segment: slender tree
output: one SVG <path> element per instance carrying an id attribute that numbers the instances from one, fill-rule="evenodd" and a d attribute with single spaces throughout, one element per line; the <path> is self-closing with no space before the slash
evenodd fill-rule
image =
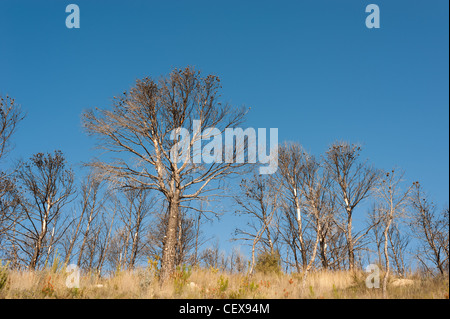
<path id="1" fill-rule="evenodd" d="M 380 200 L 379 209 L 378 211 L 381 213 L 382 225 L 384 226 L 383 233 L 383 238 L 384 250 L 383 248 L 385 263 L 385 270 L 383 280 L 383 286 L 382 291 L 385 296 L 387 292 L 387 283 L 390 273 L 389 240 L 389 236 L 392 224 L 399 218 L 405 215 L 405 208 L 411 187 L 407 188 L 406 190 L 402 190 L 400 185 L 403 179 L 404 173 L 402 172 L 397 172 L 394 168 L 391 172 L 384 172 L 382 180 L 379 186 L 376 190 L 376 194 Z"/>
<path id="2" fill-rule="evenodd" d="M 6 245 L 5 240 L 10 240 L 14 235 L 14 229 L 19 217 L 18 213 L 19 201 L 19 192 L 18 192 L 15 179 L 10 173 L 0 168 L 0 246 L 4 247 Z M 0 95 L 0 163 L 2 162 L 6 155 L 11 149 L 11 137 L 16 130 L 19 123 L 23 120 L 25 116 L 20 107 L 15 101 L 15 99 L 8 96 L 4 97 Z M 13 240 L 12 245 L 13 245 L 12 250 L 15 251 L 16 246 Z M 13 256 L 16 252 L 12 252 Z"/>
<path id="3" fill-rule="evenodd" d="M 63 154 L 59 151 L 55 151 L 53 155 L 40 153 L 32 156 L 29 162 L 23 163 L 22 167 L 17 173 L 18 180 L 24 193 L 21 202 L 21 207 L 24 217 L 19 223 L 20 227 L 17 231 L 21 233 L 22 237 L 18 243 L 24 252 L 29 256 L 28 267 L 32 270 L 36 269 L 40 258 L 43 253 L 45 242 L 48 234 L 55 225 L 60 216 L 63 212 L 63 207 L 71 200 L 74 193 L 74 176 L 71 170 L 66 168 L 66 162 Z M 27 245 L 30 249 L 26 249 Z"/>
<path id="4" fill-rule="evenodd" d="M 315 233 L 315 237 L 311 255 L 307 264 L 303 271 L 303 285 L 305 285 L 307 276 L 314 263 L 320 243 L 322 254 L 325 254 L 326 247 L 326 243 L 322 243 L 326 239 L 325 232 L 329 230 L 322 227 L 329 227 L 329 220 L 333 217 L 334 209 L 331 200 L 329 189 L 331 182 L 329 171 L 323 168 L 323 164 L 317 161 L 314 156 L 304 153 L 304 163 L 302 171 L 303 178 L 301 178 L 302 184 L 301 190 L 305 200 L 306 207 L 314 226 Z"/>
<path id="5" fill-rule="evenodd" d="M 125 238 L 124 243 L 125 246 L 123 250 L 124 257 L 124 261 L 126 261 L 128 269 L 133 269 L 141 254 L 144 243 L 143 237 L 147 230 L 148 225 L 147 220 L 151 213 L 155 205 L 155 198 L 153 198 L 148 190 L 135 187 L 124 190 L 123 195 L 124 199 L 123 202 L 119 202 L 118 214 L 124 226 L 124 234 Z"/>
<path id="6" fill-rule="evenodd" d="M 353 270 L 355 266 L 355 240 L 353 236 L 353 215 L 356 207 L 365 199 L 369 196 L 376 185 L 379 176 L 379 172 L 365 162 L 359 162 L 361 147 L 357 145 L 344 142 L 336 142 L 329 147 L 326 156 L 325 163 L 330 173 L 334 183 L 331 189 L 339 204 L 345 212 L 345 224 L 340 226 L 346 235 L 347 241 L 347 248 L 349 264 L 350 269 Z"/>
<path id="7" fill-rule="evenodd" d="M 286 143 L 280 147 L 278 152 L 279 160 L 279 168 L 276 175 L 277 182 L 281 187 L 282 200 L 280 204 L 284 212 L 288 226 L 286 232 L 291 234 L 286 239 L 294 254 L 297 270 L 306 269 L 307 265 L 307 244 L 304 238 L 305 227 L 304 214 L 302 211 L 302 182 L 303 175 L 305 151 L 303 150 L 302 146 L 296 143 Z M 297 252 L 297 246 L 300 253 L 300 261 L 298 261 Z"/>
<path id="8" fill-rule="evenodd" d="M 274 255 L 277 236 L 275 230 L 279 227 L 276 227 L 274 217 L 278 208 L 278 193 L 275 187 L 274 180 L 270 177 L 263 175 L 254 174 L 250 180 L 242 179 L 240 186 L 240 195 L 233 197 L 238 206 L 237 215 L 240 217 L 245 216 L 250 217 L 250 222 L 246 224 L 248 229 L 236 228 L 235 232 L 236 240 L 250 240 L 252 243 L 252 250 L 251 265 L 249 271 L 250 275 L 253 271 L 255 262 L 255 254 L 258 243 L 262 244 L 262 250 Z"/>
<path id="9" fill-rule="evenodd" d="M 418 250 L 417 258 L 422 265 L 428 269 L 430 262 L 441 275 L 445 274 L 449 266 L 448 251 L 448 211 L 443 210 L 442 214 L 437 213 L 435 205 L 428 198 L 419 182 L 415 182 L 410 198 L 413 234 L 420 240 L 421 244 Z M 445 241 L 441 239 L 447 238 Z"/>

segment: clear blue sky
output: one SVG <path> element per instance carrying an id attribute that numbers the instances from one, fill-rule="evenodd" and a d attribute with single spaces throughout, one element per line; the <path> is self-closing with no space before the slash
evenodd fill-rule
<path id="1" fill-rule="evenodd" d="M 14 137 L 15 149 L 4 166 L 19 158 L 26 158 L 37 152 L 61 149 L 73 165 L 92 158 L 94 141 L 86 137 L 80 128 L 80 115 L 85 108 L 110 106 L 111 97 L 130 88 L 136 78 L 166 74 L 174 67 L 193 65 L 207 73 L 214 73 L 222 79 L 224 99 L 233 104 L 252 106 L 247 125 L 255 127 L 279 127 L 279 139 L 297 141 L 316 155 L 323 153 L 332 141 L 339 139 L 362 143 L 365 149 L 363 154 L 379 168 L 402 167 L 410 180 L 420 180 L 440 208 L 448 204 L 449 182 L 449 42 L 448 0 L 424 1 L 358 1 L 354 0 L 302 1 L 135 1 L 41 1 L 1 0 L 0 7 L 0 93 L 12 95 L 28 114 Z M 365 25 L 365 6 L 371 3 L 379 5 L 381 12 L 381 29 L 367 29 Z M 71 3 L 79 4 L 81 14 L 81 29 L 67 29 L 65 7 Z M 228 220 L 218 232 L 222 239 L 229 237 L 232 221 Z"/>

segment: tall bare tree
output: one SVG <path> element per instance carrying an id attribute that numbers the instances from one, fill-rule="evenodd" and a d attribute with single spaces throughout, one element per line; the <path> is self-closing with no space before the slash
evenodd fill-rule
<path id="1" fill-rule="evenodd" d="M 115 203 L 109 214 L 107 210 L 101 211 L 101 218 L 96 218 L 97 220 L 90 233 L 86 247 L 86 253 L 83 259 L 88 269 L 94 269 L 97 274 L 101 275 L 104 266 L 110 254 L 112 245 L 113 231 L 117 210 L 116 204 Z"/>
<path id="2" fill-rule="evenodd" d="M 339 204 L 345 211 L 345 224 L 340 226 L 346 235 L 349 264 L 349 268 L 353 270 L 355 266 L 355 240 L 353 237 L 353 216 L 356 206 L 370 195 L 378 180 L 379 172 L 371 166 L 367 164 L 367 161 L 361 162 L 359 161 L 361 150 L 360 146 L 346 142 L 336 142 L 329 147 L 326 156 L 325 163 L 329 171 L 334 182 L 332 189 L 333 193 Z"/>
<path id="3" fill-rule="evenodd" d="M 375 225 L 369 233 L 371 242 L 375 245 L 376 251 L 377 263 L 381 265 L 383 261 L 382 251 L 383 241 L 383 230 L 384 228 L 382 223 L 380 222 L 382 214 L 381 209 L 378 204 L 379 203 L 374 203 L 372 207 L 368 213 L 368 225 Z"/>
<path id="4" fill-rule="evenodd" d="M 15 180 L 10 173 L 0 168 L 0 243 L 6 235 L 7 231 L 13 229 L 18 217 L 17 211 L 18 205 L 18 193 Z M 15 99 L 8 96 L 8 95 L 4 97 L 0 95 L 0 163 L 4 158 L 5 156 L 11 148 L 11 137 L 16 130 L 19 123 L 23 120 L 25 116 L 20 107 L 15 101 Z M 1 242 L 0 246 L 4 246 Z"/>
<path id="5" fill-rule="evenodd" d="M 306 208 L 310 218 L 313 222 L 315 233 L 315 240 L 312 248 L 312 252 L 306 267 L 303 270 L 303 284 L 305 284 L 308 273 L 313 265 L 316 258 L 317 252 L 320 244 L 320 248 L 322 259 L 326 254 L 326 250 L 327 246 L 326 241 L 327 237 L 326 234 L 331 226 L 334 213 L 334 204 L 329 190 L 331 182 L 330 172 L 324 168 L 323 164 L 316 160 L 315 157 L 305 153 L 304 156 L 304 163 L 302 171 L 303 174 L 301 191 L 305 199 Z"/>
<path id="6" fill-rule="evenodd" d="M 302 209 L 302 188 L 305 151 L 303 150 L 302 146 L 297 143 L 286 143 L 280 147 L 278 152 L 279 160 L 279 167 L 275 178 L 281 187 L 281 192 L 283 199 L 281 203 L 288 225 L 286 233 L 292 233 L 285 240 L 291 248 L 294 254 L 297 270 L 306 269 L 307 265 L 307 244 L 304 238 L 305 226 Z M 297 245 L 299 249 L 301 257 L 301 266 L 297 259 Z"/>
<path id="7" fill-rule="evenodd" d="M 7 177 L 0 171 L 0 244 L 1 246 L 2 239 L 6 234 L 13 226 L 14 223 L 16 223 L 19 217 L 17 212 L 19 207 L 19 192 L 17 188 L 15 178 Z"/>
<path id="8" fill-rule="evenodd" d="M 23 164 L 21 168 L 17 173 L 18 180 L 24 193 L 21 200 L 21 207 L 24 217 L 19 223 L 20 227 L 19 233 L 23 236 L 17 243 L 28 256 L 28 265 L 29 269 L 34 270 L 37 266 L 44 249 L 45 241 L 49 231 L 55 226 L 57 221 L 62 213 L 62 209 L 71 199 L 74 192 L 74 176 L 71 170 L 66 168 L 66 161 L 63 155 L 60 151 L 55 151 L 53 155 L 40 153 L 32 156 L 29 162 Z"/>
<path id="9" fill-rule="evenodd" d="M 437 213 L 435 206 L 428 198 L 419 182 L 415 182 L 411 195 L 411 208 L 413 233 L 421 242 L 418 253 L 416 257 L 423 266 L 428 270 L 430 262 L 443 276 L 449 270 L 448 246 L 448 227 L 449 223 L 448 218 L 448 210 L 444 210 L 441 214 Z"/>
<path id="10" fill-rule="evenodd" d="M 168 76 L 155 80 L 148 77 L 137 81 L 133 88 L 119 97 L 114 97 L 113 110 L 101 109 L 86 111 L 83 115 L 83 124 L 88 134 L 97 136 L 101 142 L 100 147 L 108 151 L 123 154 L 122 158 L 113 162 L 97 161 L 92 165 L 103 170 L 127 187 L 132 187 L 127 182 L 132 181 L 144 188 L 156 190 L 162 194 L 168 202 L 169 216 L 163 253 L 160 280 L 164 281 L 174 270 L 177 239 L 176 235 L 180 216 L 180 207 L 185 203 L 211 194 L 210 183 L 234 172 L 236 168 L 243 166 L 235 161 L 215 161 L 209 164 L 203 162 L 197 163 L 187 155 L 193 153 L 194 160 L 199 155 L 197 147 L 206 128 L 214 127 L 221 132 L 226 128 L 233 128 L 243 121 L 245 110 L 235 109 L 219 101 L 221 87 L 219 77 L 212 75 L 202 76 L 200 72 L 189 67 L 181 70 L 175 69 Z M 193 133 L 185 144 L 178 140 L 181 128 Z"/>
<path id="11" fill-rule="evenodd" d="M 391 252 L 391 255 L 395 265 L 397 274 L 401 276 L 405 276 L 407 268 L 407 262 L 405 261 L 405 257 L 408 247 L 410 243 L 410 234 L 405 232 L 404 228 L 401 228 L 400 222 L 393 223 L 388 235 Z"/>
<path id="12" fill-rule="evenodd" d="M 389 239 L 389 235 L 391 231 L 391 227 L 395 220 L 405 215 L 405 206 L 407 205 L 407 201 L 411 188 L 411 186 L 405 190 L 401 189 L 401 183 L 403 180 L 404 172 L 398 172 L 394 169 L 391 171 L 385 172 L 379 186 L 376 190 L 377 197 L 380 199 L 379 208 L 378 210 L 381 214 L 380 218 L 382 219 L 384 228 L 383 230 L 384 246 L 385 271 L 383 279 L 383 285 L 382 289 L 384 296 L 387 291 L 387 282 L 390 274 Z"/>

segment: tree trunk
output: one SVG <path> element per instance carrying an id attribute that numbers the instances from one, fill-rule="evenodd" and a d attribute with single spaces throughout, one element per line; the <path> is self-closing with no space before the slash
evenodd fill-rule
<path id="1" fill-rule="evenodd" d="M 176 249 L 177 241 L 177 231 L 179 215 L 179 203 L 178 196 L 174 196 L 169 199 L 169 217 L 163 249 L 161 269 L 160 278 L 161 283 L 165 282 L 174 270 L 175 266 Z"/>
<path id="2" fill-rule="evenodd" d="M 195 240 L 195 246 L 194 265 L 196 266 L 198 262 L 198 249 L 199 239 L 200 225 L 201 213 L 199 213 L 197 221 L 196 235 Z M 201 204 L 201 210 L 203 210 L 203 206 L 201 201 L 200 206 Z"/>
<path id="3" fill-rule="evenodd" d="M 296 246 L 294 242 L 291 247 L 292 247 L 292 249 L 294 256 L 295 265 L 298 273 L 301 273 L 301 269 L 300 264 L 299 264 L 296 250 Z"/>
<path id="4" fill-rule="evenodd" d="M 327 238 L 323 237 L 322 238 L 320 241 L 320 252 L 322 264 L 324 270 L 328 270 L 329 265 L 328 264 L 327 252 L 326 250 L 327 248 L 326 239 Z"/>
<path id="5" fill-rule="evenodd" d="M 37 262 L 40 255 L 42 243 L 42 240 L 40 234 L 39 237 L 36 242 L 33 256 L 30 263 L 29 268 L 31 270 L 35 270 L 36 268 Z"/>
<path id="6" fill-rule="evenodd" d="M 133 236 L 132 247 L 129 265 L 129 269 L 134 269 L 135 264 L 138 250 L 139 240 L 139 225 L 136 226 L 137 229 Z"/>
<path id="7" fill-rule="evenodd" d="M 347 231 L 347 238 L 348 252 L 349 262 L 349 266 L 350 272 L 354 270 L 355 261 L 354 256 L 354 250 L 352 232 L 352 215 L 351 210 L 347 209 L 348 216 Z"/>
<path id="8" fill-rule="evenodd" d="M 295 188 L 294 189 L 295 205 L 297 216 L 297 221 L 298 229 L 297 229 L 300 246 L 302 261 L 302 269 L 305 270 L 307 266 L 307 260 L 306 249 L 303 237 L 302 223 L 301 214 L 301 209 L 298 196 L 297 197 L 297 192 Z"/>
<path id="9" fill-rule="evenodd" d="M 310 261 L 309 262 L 305 268 L 303 273 L 302 284 L 303 289 L 305 289 L 306 285 L 306 282 L 308 274 L 316 258 L 318 245 L 319 241 L 320 225 L 321 224 L 317 223 L 317 231 L 316 238 L 313 249 Z"/>
<path id="10" fill-rule="evenodd" d="M 384 298 L 386 295 L 387 287 L 387 283 L 389 275 L 390 269 L 390 265 L 388 251 L 388 234 L 392 219 L 389 219 L 386 226 L 384 233 L 384 247 L 385 267 L 385 274 L 383 280 L 383 285 L 382 290 Z"/>
<path id="11" fill-rule="evenodd" d="M 88 237 L 92 220 L 92 214 L 89 218 L 84 234 L 82 243 L 80 248 L 79 253 L 77 264 L 78 267 L 81 267 L 81 263 L 84 250 Z"/>
<path id="12" fill-rule="evenodd" d="M 40 234 L 39 234 L 36 242 L 33 256 L 29 266 L 30 271 L 31 270 L 35 270 L 39 257 L 41 253 L 42 246 L 42 242 L 46 236 L 48 224 L 47 219 L 48 213 L 50 209 L 50 205 L 48 204 L 47 210 L 44 217 L 42 221 L 41 230 Z"/>

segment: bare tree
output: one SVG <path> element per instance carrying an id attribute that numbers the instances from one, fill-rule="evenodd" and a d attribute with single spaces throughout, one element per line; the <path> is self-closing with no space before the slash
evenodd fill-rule
<path id="1" fill-rule="evenodd" d="M 345 210 L 345 224 L 340 226 L 346 235 L 349 264 L 350 269 L 353 270 L 355 265 L 355 240 L 352 233 L 353 223 L 353 216 L 356 206 L 369 196 L 378 180 L 379 172 L 367 164 L 367 162 L 359 162 L 361 147 L 356 145 L 345 142 L 336 142 L 329 147 L 326 156 L 325 163 L 334 181 L 333 187 L 331 189 L 340 206 Z"/>
<path id="2" fill-rule="evenodd" d="M 19 192 L 16 185 L 16 182 L 13 178 L 5 176 L 1 171 L 0 173 L 0 243 L 1 247 L 2 240 L 17 221 L 19 217 L 17 212 L 19 207 Z"/>
<path id="3" fill-rule="evenodd" d="M 277 200 L 278 196 L 278 192 L 275 188 L 274 180 L 270 177 L 263 175 L 254 174 L 250 180 L 242 179 L 240 186 L 240 195 L 234 197 L 235 201 L 238 205 L 237 216 L 247 216 L 251 217 L 251 221 L 247 225 L 249 229 L 236 228 L 235 232 L 236 240 L 250 240 L 252 243 L 252 250 L 251 265 L 249 271 L 250 275 L 253 271 L 255 262 L 255 254 L 258 243 L 262 243 L 262 249 L 269 252 L 270 254 L 274 254 L 277 235 L 275 231 L 277 228 L 274 224 L 274 216 L 277 210 L 278 206 Z"/>
<path id="4" fill-rule="evenodd" d="M 230 272 L 232 273 L 236 272 L 237 273 L 241 273 L 245 272 L 248 262 L 248 261 L 238 248 L 234 247 L 233 248 L 230 257 Z"/>
<path id="5" fill-rule="evenodd" d="M 288 228 L 283 233 L 286 235 L 285 240 L 291 248 L 294 254 L 295 262 L 298 271 L 307 267 L 307 244 L 304 238 L 305 227 L 303 217 L 301 195 L 302 197 L 302 183 L 304 164 L 304 160 L 305 152 L 299 143 L 287 143 L 280 147 L 278 152 L 279 156 L 279 167 L 276 176 L 277 181 L 281 188 L 281 193 L 283 200 L 281 203 L 284 214 L 288 224 Z M 297 255 L 297 247 L 299 248 L 301 257 L 301 268 Z"/>
<path id="6" fill-rule="evenodd" d="M 0 247 L 4 247 L 5 243 L 1 240 L 5 240 L 6 233 L 13 229 L 19 217 L 17 213 L 19 195 L 14 177 L 9 173 L 0 169 Z M 24 115 L 19 105 L 16 104 L 15 99 L 8 96 L 0 96 L 0 163 L 11 148 L 11 137 L 16 130 L 18 123 L 24 119 Z M 15 249 L 14 242 L 13 244 L 13 249 Z"/>
<path id="7" fill-rule="evenodd" d="M 66 168 L 66 162 L 63 154 L 59 151 L 55 151 L 53 155 L 40 153 L 33 156 L 28 163 L 23 163 L 22 167 L 17 173 L 17 177 L 24 193 L 21 202 L 21 208 L 25 218 L 18 223 L 20 226 L 20 231 L 22 238 L 16 242 L 28 256 L 29 269 L 34 270 L 37 266 L 43 250 L 47 234 L 54 225 L 62 213 L 62 208 L 70 201 L 74 191 L 73 185 L 74 179 L 72 170 Z M 30 248 L 26 250 L 26 245 Z"/>
<path id="8" fill-rule="evenodd" d="M 430 261 L 436 267 L 440 274 L 444 275 L 448 269 L 449 260 L 448 255 L 448 210 L 444 210 L 442 214 L 437 214 L 435 206 L 426 196 L 419 182 L 414 182 L 411 196 L 412 220 L 413 233 L 420 240 L 421 245 L 416 256 L 420 263 L 427 269 Z"/>
<path id="9" fill-rule="evenodd" d="M 85 178 L 81 185 L 80 189 L 81 197 L 78 205 L 74 209 L 74 216 L 72 216 L 71 226 L 66 233 L 65 242 L 62 244 L 65 251 L 65 257 L 64 264 L 68 264 L 73 254 L 75 249 L 78 249 L 77 265 L 80 267 L 83 254 L 87 244 L 90 233 L 94 227 L 93 224 L 104 208 L 104 203 L 109 197 L 108 193 L 104 194 L 100 194 L 102 186 L 105 182 L 97 172 L 91 171 Z"/>
<path id="10" fill-rule="evenodd" d="M 391 227 L 388 235 L 390 244 L 391 254 L 397 273 L 401 276 L 405 276 L 407 267 L 405 260 L 405 254 L 408 246 L 410 242 L 410 235 L 403 232 L 400 227 L 400 223 L 394 222 Z"/>
<path id="11" fill-rule="evenodd" d="M 305 285 L 307 276 L 316 258 L 318 247 L 320 242 L 320 247 L 322 258 L 326 255 L 326 234 L 331 226 L 331 222 L 333 218 L 334 210 L 334 205 L 329 190 L 331 182 L 330 173 L 327 169 L 324 169 L 323 164 L 319 162 L 312 156 L 305 153 L 304 158 L 302 184 L 301 190 L 305 200 L 307 211 L 313 221 L 315 233 L 315 240 L 312 248 L 312 252 L 306 267 L 303 270 L 303 284 Z"/>
<path id="12" fill-rule="evenodd" d="M 167 76 L 156 81 L 148 77 L 137 81 L 135 87 L 121 96 L 114 99 L 113 110 L 90 110 L 83 114 L 84 127 L 89 134 L 99 137 L 103 149 L 129 156 L 110 163 L 98 161 L 93 164 L 121 182 L 126 176 L 126 181 L 123 185 L 130 187 L 126 182 L 132 181 L 147 189 L 152 189 L 160 192 L 168 202 L 169 220 L 165 234 L 166 238 L 162 256 L 161 281 L 165 280 L 174 269 L 177 240 L 176 234 L 180 216 L 180 206 L 189 201 L 201 198 L 212 194 L 208 185 L 213 181 L 224 177 L 234 172 L 236 168 L 243 166 L 235 161 L 216 161 L 210 164 L 192 162 L 189 154 L 193 153 L 193 158 L 199 156 L 197 146 L 201 142 L 202 132 L 207 128 L 215 128 L 221 132 L 226 128 L 233 128 L 241 123 L 245 114 L 244 110 L 238 110 L 219 102 L 220 79 L 212 74 L 205 77 L 191 67 L 181 70 L 175 69 Z M 182 132 L 181 127 L 192 133 L 188 142 L 178 140 Z"/>
<path id="13" fill-rule="evenodd" d="M 407 188 L 406 190 L 402 190 L 400 185 L 403 179 L 404 173 L 402 172 L 397 172 L 394 168 L 392 171 L 384 173 L 381 183 L 376 189 L 377 196 L 380 200 L 378 212 L 382 213 L 380 217 L 383 222 L 384 227 L 383 231 L 384 247 L 385 271 L 383 279 L 383 285 L 382 289 L 384 296 L 387 291 L 387 283 L 390 273 L 389 242 L 389 235 L 391 230 L 391 226 L 395 220 L 405 215 L 405 208 L 411 187 Z"/>
<path id="14" fill-rule="evenodd" d="M 148 190 L 136 187 L 132 188 L 126 189 L 123 192 L 124 201 L 119 203 L 119 217 L 123 223 L 125 232 L 124 235 L 125 236 L 123 253 L 123 260 L 127 262 L 128 269 L 133 269 L 137 260 L 138 260 L 141 255 L 142 249 L 144 244 L 143 239 L 143 235 L 147 230 L 147 220 L 156 203 L 155 198 L 151 197 Z"/>
<path id="15" fill-rule="evenodd" d="M 19 122 L 24 119 L 24 115 L 21 110 L 20 106 L 15 103 L 15 99 L 8 96 L 4 97 L 0 96 L 0 160 L 9 150 L 10 143 L 12 134 L 14 133 Z"/>
<path id="16" fill-rule="evenodd" d="M 375 244 L 377 260 L 378 264 L 382 265 L 383 259 L 382 253 L 383 239 L 383 231 L 384 227 L 381 221 L 382 212 L 380 211 L 380 207 L 375 202 L 371 208 L 368 213 L 368 221 L 369 225 L 376 225 L 369 231 L 371 241 Z"/>
<path id="17" fill-rule="evenodd" d="M 334 220 L 328 229 L 327 234 L 328 238 L 326 242 L 328 255 L 327 256 L 327 269 L 336 270 L 346 269 L 347 253 L 346 249 L 347 247 L 346 242 L 346 238 L 345 234 L 337 224 Z"/>
<path id="18" fill-rule="evenodd" d="M 227 265 L 226 257 L 224 252 L 220 250 L 219 246 L 219 242 L 217 239 L 211 246 L 204 249 L 200 254 L 200 259 L 204 266 L 204 267 L 211 268 L 224 271 L 226 269 Z"/>
<path id="19" fill-rule="evenodd" d="M 101 212 L 100 220 L 97 218 L 99 222 L 95 224 L 88 241 L 87 250 L 88 250 L 85 259 L 87 265 L 87 269 L 95 269 L 96 273 L 100 275 L 107 259 L 110 255 L 111 248 L 113 245 L 113 231 L 117 210 L 115 202 L 112 209 L 112 214 L 108 214 L 106 210 Z"/>
<path id="20" fill-rule="evenodd" d="M 440 227 L 441 231 L 440 230 L 437 234 L 437 241 L 443 252 L 445 257 L 444 257 L 446 261 L 444 263 L 444 270 L 446 269 L 448 275 L 449 271 L 449 230 L 449 208 L 447 207 L 448 208 L 444 208 L 441 214 L 437 223 Z"/>

